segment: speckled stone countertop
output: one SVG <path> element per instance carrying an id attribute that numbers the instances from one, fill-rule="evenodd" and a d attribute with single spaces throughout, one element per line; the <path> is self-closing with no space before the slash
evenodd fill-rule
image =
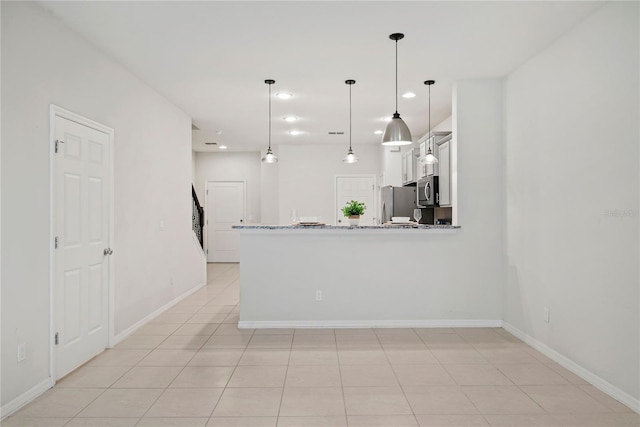
<path id="1" fill-rule="evenodd" d="M 431 230 L 438 230 L 459 229 L 460 226 L 451 225 L 405 224 L 391 224 L 372 226 L 345 226 L 323 225 L 258 225 L 241 225 L 233 226 L 232 229 L 247 230 L 297 230 L 302 229 L 307 230 L 311 229 L 326 230 L 377 230 L 400 229 Z"/>

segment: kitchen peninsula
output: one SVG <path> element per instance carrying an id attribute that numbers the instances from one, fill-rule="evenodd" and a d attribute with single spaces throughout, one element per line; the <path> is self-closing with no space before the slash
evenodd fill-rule
<path id="1" fill-rule="evenodd" d="M 335 226 L 290 226 L 251 225 L 233 227 L 240 230 L 240 328 L 345 327 L 415 327 L 438 326 L 499 326 L 499 314 L 482 308 L 484 289 L 473 282 L 475 276 L 463 265 L 459 265 L 460 237 L 464 238 L 464 230 L 457 226 L 446 225 L 341 227 Z"/>

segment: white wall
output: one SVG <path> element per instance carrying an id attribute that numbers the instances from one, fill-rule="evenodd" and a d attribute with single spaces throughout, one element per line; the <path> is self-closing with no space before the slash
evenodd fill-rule
<path id="1" fill-rule="evenodd" d="M 198 152 L 196 156 L 196 178 L 195 187 L 201 203 L 205 204 L 205 181 L 246 181 L 246 220 L 249 224 L 261 222 L 261 169 L 260 152 L 240 152 L 212 153 Z"/>
<path id="2" fill-rule="evenodd" d="M 191 165 L 192 177 L 192 183 L 194 186 L 195 189 L 196 177 L 196 152 L 194 151 L 192 151 L 192 161 Z M 199 194 L 198 197 L 200 197 Z"/>
<path id="3" fill-rule="evenodd" d="M 449 116 L 441 122 L 437 124 L 437 125 L 433 127 L 432 131 L 436 132 L 437 131 L 451 131 L 452 129 L 452 116 Z"/>
<path id="4" fill-rule="evenodd" d="M 49 222 L 49 104 L 53 103 L 115 129 L 114 157 L 115 169 L 115 239 L 113 243 L 115 268 L 115 334 L 119 333 L 150 313 L 204 281 L 204 262 L 192 238 L 190 181 L 191 177 L 191 120 L 180 110 L 33 3 L 21 2 L 2 2 L 2 192 L 2 398 L 2 407 L 49 377 L 49 244 L 51 233 Z M 18 342 L 26 342 L 27 360 L 17 365 L 15 355 Z M 165 232 L 158 230 L 161 219 L 165 224 Z"/>
<path id="5" fill-rule="evenodd" d="M 403 185 L 402 168 L 403 159 L 402 154 L 403 154 L 402 147 L 392 147 L 379 145 L 381 167 L 382 167 L 383 178 L 381 186 L 395 186 L 399 187 Z"/>
<path id="6" fill-rule="evenodd" d="M 472 260 L 482 248 L 471 245 L 473 230 L 459 230 L 369 230 L 365 229 L 319 230 L 241 230 L 240 254 L 241 294 L 240 320 L 244 327 L 365 327 L 382 326 L 407 327 L 444 326 L 496 326 L 500 324 L 502 284 L 494 278 L 503 272 L 495 263 L 485 266 Z M 322 302 L 315 301 L 316 290 L 322 291 Z M 497 259 L 501 259 L 500 254 L 493 254 Z"/>
<path id="7" fill-rule="evenodd" d="M 295 208 L 299 216 L 320 216 L 323 222 L 333 224 L 335 220 L 335 176 L 353 174 L 371 174 L 377 177 L 381 171 L 379 161 L 380 157 L 378 144 L 352 146 L 354 153 L 359 159 L 359 163 L 347 164 L 341 161 L 347 155 L 348 145 L 330 144 L 332 145 L 305 144 L 303 145 L 280 145 L 277 153 L 279 160 L 278 166 L 279 224 L 289 224 L 291 220 L 291 210 Z"/>
<path id="8" fill-rule="evenodd" d="M 638 400 L 639 394 L 639 251 L 638 247 L 639 185 L 639 81 L 638 2 L 612 2 L 606 4 L 565 36 L 520 67 L 507 78 L 505 89 L 506 119 L 506 253 L 508 265 L 504 319 L 515 327 Z M 543 307 L 550 307 L 550 324 L 543 321 Z"/>
<path id="9" fill-rule="evenodd" d="M 261 224 L 279 224 L 279 190 L 278 186 L 279 166 L 278 168 L 279 163 L 268 164 L 263 162 L 261 165 Z M 273 147 L 276 153 L 279 153 L 278 146 Z"/>

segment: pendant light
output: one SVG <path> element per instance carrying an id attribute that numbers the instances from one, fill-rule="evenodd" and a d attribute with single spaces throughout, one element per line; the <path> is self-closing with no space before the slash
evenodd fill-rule
<path id="1" fill-rule="evenodd" d="M 407 126 L 401 118 L 398 112 L 398 83 L 397 60 L 397 41 L 404 38 L 404 34 L 398 33 L 394 33 L 389 36 L 390 39 L 395 41 L 396 45 L 395 50 L 396 50 L 395 59 L 395 100 L 396 110 L 387 126 L 382 139 L 382 145 L 396 146 L 401 145 L 407 145 L 412 144 L 412 139 L 411 134 Z"/>
<path id="2" fill-rule="evenodd" d="M 278 162 L 278 159 L 273 153 L 270 145 L 271 141 L 271 85 L 275 83 L 276 80 L 268 79 L 264 82 L 269 85 L 269 124 L 268 145 L 268 149 L 265 155 L 262 159 L 262 163 L 274 163 Z"/>
<path id="3" fill-rule="evenodd" d="M 433 80 L 428 80 L 423 83 L 428 86 L 429 90 L 428 99 L 428 112 L 429 118 L 428 116 L 429 134 L 428 132 L 429 137 L 428 142 L 429 140 L 429 145 L 427 153 L 425 157 L 425 162 L 428 164 L 433 164 L 438 163 L 438 159 L 434 155 L 432 151 L 431 144 L 431 101 L 430 103 L 431 97 L 431 86 L 436 82 Z"/>
<path id="4" fill-rule="evenodd" d="M 358 162 L 360 160 L 353 154 L 352 145 L 352 116 L 351 109 L 352 111 L 351 103 L 352 105 L 351 98 L 351 89 L 352 85 L 356 83 L 355 80 L 350 79 L 345 81 L 346 84 L 349 85 L 349 150 L 347 156 L 343 160 L 343 162 L 350 164 Z"/>

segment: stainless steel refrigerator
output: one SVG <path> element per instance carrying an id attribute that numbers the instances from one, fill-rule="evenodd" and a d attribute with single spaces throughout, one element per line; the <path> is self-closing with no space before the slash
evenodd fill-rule
<path id="1" fill-rule="evenodd" d="M 387 186 L 382 188 L 381 198 L 382 202 L 382 219 L 383 223 L 390 222 L 392 217 L 408 217 L 412 220 L 413 214 L 413 209 L 417 207 L 416 192 L 416 187 L 399 187 Z"/>
<path id="2" fill-rule="evenodd" d="M 399 187 L 387 186 L 381 188 L 382 214 L 382 223 L 391 222 L 392 217 L 409 217 L 413 222 L 414 209 L 417 208 L 416 187 Z M 433 224 L 433 209 L 422 209 L 422 216 L 421 223 Z"/>

